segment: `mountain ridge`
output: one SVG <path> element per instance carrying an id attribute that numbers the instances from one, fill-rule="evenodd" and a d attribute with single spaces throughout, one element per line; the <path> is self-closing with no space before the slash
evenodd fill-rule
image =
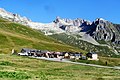
<path id="1" fill-rule="evenodd" d="M 118 24 L 113 24 L 112 22 L 105 20 L 102 18 L 95 18 L 97 19 L 91 22 L 92 21 L 90 21 L 78 18 L 74 19 L 75 20 L 67 19 L 63 19 L 59 17 L 55 17 L 57 18 L 53 21 L 54 22 L 48 23 L 43 24 L 45 23 L 32 22 L 30 19 L 25 18 L 27 17 L 21 17 L 20 15 L 11 13 L 4 10 L 5 9 L 0 9 L 0 17 L 1 17 L 13 22 L 23 24 L 21 25 L 29 26 L 31 28 L 36 29 L 41 31 L 46 35 L 51 35 L 58 34 L 59 37 L 59 34 L 64 33 L 68 35 L 74 36 L 76 39 L 77 37 L 76 35 L 78 35 L 82 37 L 78 37 L 80 39 L 84 41 L 86 41 L 94 45 L 104 46 L 108 46 L 110 49 L 110 46 L 117 55 L 118 54 L 120 53 L 120 44 L 119 46 L 120 42 L 120 25 Z M 101 44 L 101 42 L 103 42 L 106 44 Z M 116 53 L 116 49 L 117 49 L 117 53 Z M 74 33 L 75 35 L 73 35 Z M 88 38 L 89 36 L 89 40 Z"/>

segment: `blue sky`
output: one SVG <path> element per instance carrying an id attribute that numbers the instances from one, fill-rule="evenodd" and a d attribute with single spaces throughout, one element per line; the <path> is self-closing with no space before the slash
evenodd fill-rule
<path id="1" fill-rule="evenodd" d="M 20 15 L 25 16 L 29 18 L 33 21 L 42 22 L 46 22 L 44 23 L 50 22 L 54 20 L 55 20 L 56 16 L 60 16 L 62 18 L 68 18 L 72 19 L 79 18 L 86 19 L 92 21 L 96 19 L 97 18 L 103 18 L 112 22 L 116 23 L 120 23 L 120 0 L 0 0 L 0 6 L 1 8 L 5 8 L 7 11 L 20 14 Z"/>

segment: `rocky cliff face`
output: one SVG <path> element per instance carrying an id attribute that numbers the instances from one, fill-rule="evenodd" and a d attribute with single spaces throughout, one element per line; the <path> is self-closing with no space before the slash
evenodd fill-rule
<path id="1" fill-rule="evenodd" d="M 67 32 L 72 32 L 72 33 L 76 32 L 80 32 L 82 29 L 82 27 L 79 27 L 83 25 L 83 26 L 87 25 L 86 26 L 91 24 L 91 22 L 89 21 L 78 18 L 74 20 L 68 19 L 62 19 L 59 17 L 57 17 L 55 21 L 52 22 L 56 23 L 57 26 L 63 30 Z"/>
<path id="2" fill-rule="evenodd" d="M 86 20 L 80 19 L 70 20 L 72 19 L 60 19 L 58 16 L 57 19 L 54 21 L 59 27 L 60 28 L 65 31 L 67 32 L 76 33 L 85 32 L 85 33 L 90 35 L 91 36 L 96 40 L 101 40 L 110 41 L 115 43 L 119 43 L 120 41 L 120 25 L 114 24 L 101 18 L 99 18 L 92 22 Z"/>
<path id="3" fill-rule="evenodd" d="M 120 40 L 120 36 L 119 32 L 120 32 L 118 28 L 117 30 L 117 27 L 119 28 L 120 26 L 119 27 L 118 26 L 116 27 L 113 23 L 103 20 L 99 19 L 98 19 L 94 22 L 93 23 L 96 27 L 96 29 L 92 34 L 91 36 L 97 40 L 102 40 L 114 42 L 119 42 Z"/>

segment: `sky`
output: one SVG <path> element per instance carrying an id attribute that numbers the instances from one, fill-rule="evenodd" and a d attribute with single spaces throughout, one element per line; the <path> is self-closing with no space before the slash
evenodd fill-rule
<path id="1" fill-rule="evenodd" d="M 56 16 L 58 16 L 62 18 L 66 18 L 73 19 L 80 18 L 88 20 L 93 21 L 97 18 L 103 18 L 114 23 L 120 23 L 120 0 L 0 0 L 0 7 L 3 8 L 8 11 L 14 13 L 20 14 L 21 16 L 25 16 L 33 21 L 38 22 L 47 23 L 52 21 L 55 20 Z"/>

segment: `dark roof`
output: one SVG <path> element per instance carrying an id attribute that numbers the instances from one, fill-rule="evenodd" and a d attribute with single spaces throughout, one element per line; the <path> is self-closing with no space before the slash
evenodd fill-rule
<path id="1" fill-rule="evenodd" d="M 73 54 L 76 56 L 81 56 L 81 54 Z"/>
<path id="2" fill-rule="evenodd" d="M 60 53 L 59 56 L 64 56 L 64 54 L 62 53 Z"/>
<path id="3" fill-rule="evenodd" d="M 34 51 L 35 52 L 39 50 L 35 49 L 32 49 L 26 48 L 22 48 L 21 52 L 23 50 L 27 52 L 31 52 Z"/>
<path id="4" fill-rule="evenodd" d="M 73 53 L 68 54 L 71 56 L 72 56 L 76 55 Z"/>
<path id="5" fill-rule="evenodd" d="M 41 50 L 41 53 L 47 53 L 49 51 L 45 50 Z"/>

